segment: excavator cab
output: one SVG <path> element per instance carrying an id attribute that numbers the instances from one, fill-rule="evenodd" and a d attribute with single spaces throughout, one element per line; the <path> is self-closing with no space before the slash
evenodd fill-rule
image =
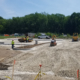
<path id="1" fill-rule="evenodd" d="M 73 36 L 72 41 L 78 41 L 79 40 L 78 33 L 73 33 Z"/>

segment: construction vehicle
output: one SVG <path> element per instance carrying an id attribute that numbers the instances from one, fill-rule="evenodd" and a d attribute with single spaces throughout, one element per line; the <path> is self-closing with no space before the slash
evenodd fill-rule
<path id="1" fill-rule="evenodd" d="M 26 42 L 27 40 L 27 36 L 28 38 L 28 42 L 32 42 L 33 40 L 33 38 L 30 38 L 28 35 L 28 33 L 25 33 L 25 38 L 21 38 L 17 40 L 20 42 Z"/>
<path id="2" fill-rule="evenodd" d="M 72 41 L 78 41 L 79 40 L 78 33 L 73 33 Z"/>
<path id="3" fill-rule="evenodd" d="M 21 38 L 17 40 L 20 42 L 26 42 L 27 38 L 25 37 L 26 38 Z M 30 38 L 29 37 L 28 42 L 32 42 L 33 40 L 34 39 Z"/>
<path id="4" fill-rule="evenodd" d="M 50 45 L 51 46 L 56 46 L 57 45 L 56 40 L 56 36 L 54 35 L 53 34 L 52 39 Z"/>

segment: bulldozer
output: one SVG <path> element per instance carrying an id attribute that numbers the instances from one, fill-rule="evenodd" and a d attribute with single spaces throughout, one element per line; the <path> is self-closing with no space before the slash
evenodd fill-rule
<path id="1" fill-rule="evenodd" d="M 78 33 L 73 33 L 72 41 L 78 41 L 79 40 Z"/>
<path id="2" fill-rule="evenodd" d="M 53 34 L 52 39 L 50 45 L 51 46 L 56 46 L 57 45 L 56 40 L 56 36 L 54 35 Z"/>

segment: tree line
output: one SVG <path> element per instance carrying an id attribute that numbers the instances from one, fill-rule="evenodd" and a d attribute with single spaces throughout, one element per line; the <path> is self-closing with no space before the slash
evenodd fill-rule
<path id="1" fill-rule="evenodd" d="M 20 33 L 35 32 L 35 33 L 42 32 L 46 32 L 57 33 L 61 34 L 62 33 L 69 34 L 73 34 L 75 32 L 80 33 L 80 13 L 75 13 L 75 12 L 68 16 L 66 16 L 62 14 L 48 14 L 44 12 L 45 13 L 39 13 L 35 12 L 37 13 L 31 13 L 33 14 L 26 15 L 23 17 L 12 17 L 12 19 L 4 19 L 4 18 L 0 16 L 0 34 L 5 34 Z"/>

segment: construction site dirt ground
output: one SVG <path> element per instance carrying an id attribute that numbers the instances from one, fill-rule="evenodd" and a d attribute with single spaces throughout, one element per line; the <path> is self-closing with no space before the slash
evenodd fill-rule
<path id="1" fill-rule="evenodd" d="M 5 79 L 3 80 L 7 80 L 9 79 L 4 77 L 7 76 L 11 77 L 12 73 L 13 65 L 13 61 L 15 60 L 14 73 L 13 80 L 34 80 L 36 76 L 40 70 L 40 69 L 39 65 L 42 64 L 41 70 L 43 74 L 44 73 L 46 74 L 41 76 L 41 80 L 77 80 L 77 70 L 80 69 L 80 41 L 76 42 L 72 42 L 72 40 L 70 39 L 58 39 L 56 40 L 57 44 L 57 46 L 50 47 L 50 43 L 51 39 L 45 40 L 45 39 L 40 41 L 39 39 L 38 44 L 45 43 L 47 44 L 45 44 L 39 45 L 34 47 L 29 50 L 13 50 L 11 49 L 11 45 L 8 44 L 10 44 L 12 39 L 2 39 L 4 40 L 0 40 L 2 43 L 2 41 L 7 45 L 2 45 L 1 43 L 0 48 L 0 61 L 1 63 L 11 65 L 8 69 L 9 70 L 0 70 L 0 78 Z M 34 45 L 35 43 L 35 38 L 33 42 L 29 43 L 23 42 L 25 43 L 19 43 L 17 39 L 14 39 L 15 43 L 15 44 L 19 44 L 14 46 L 17 47 L 23 46 L 21 47 L 28 45 Z"/>

